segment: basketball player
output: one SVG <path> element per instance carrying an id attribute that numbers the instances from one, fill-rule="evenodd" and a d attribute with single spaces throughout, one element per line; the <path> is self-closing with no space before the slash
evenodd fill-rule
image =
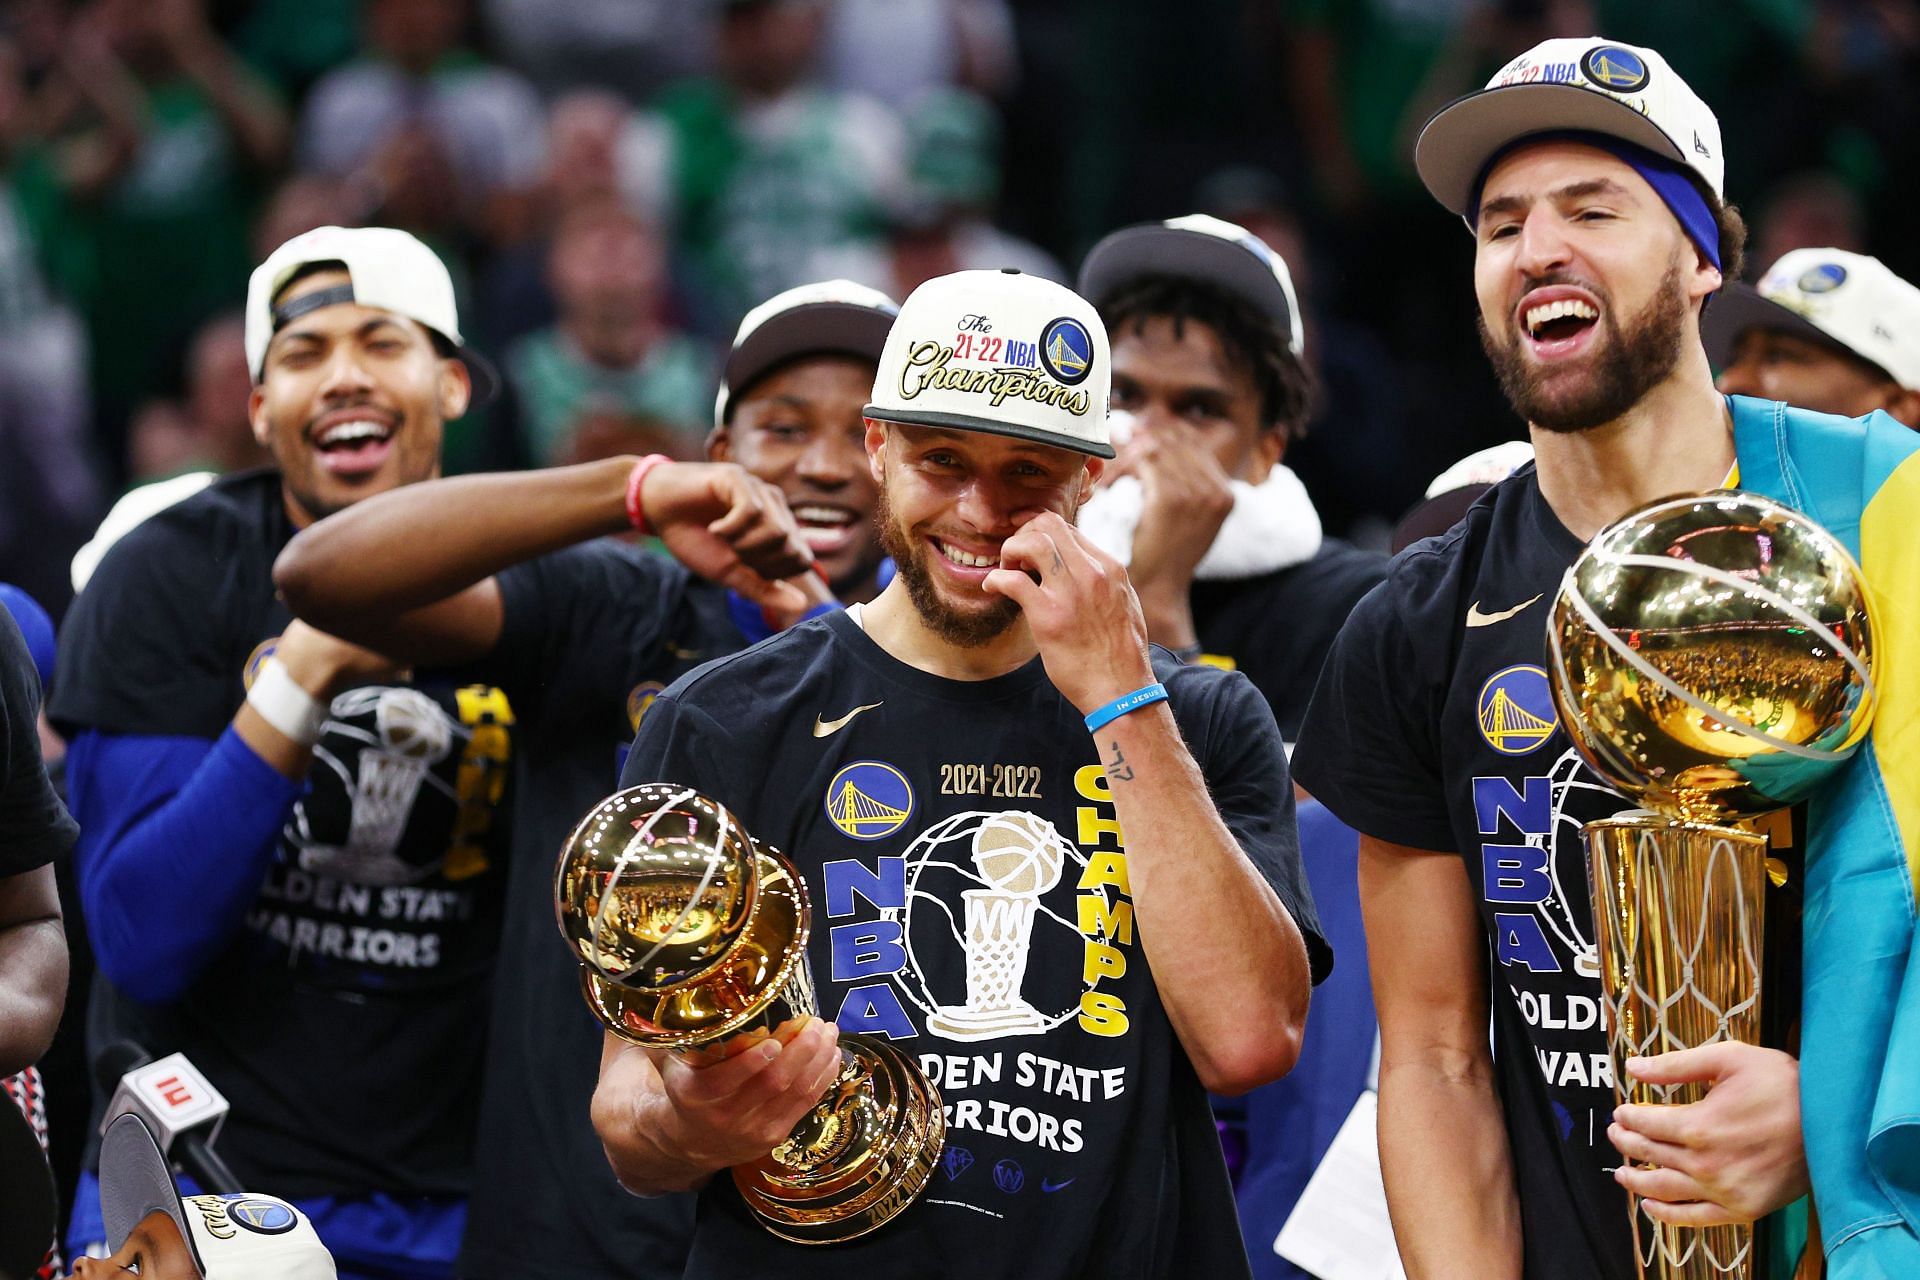
<path id="1" fill-rule="evenodd" d="M 644 720 L 622 781 L 670 779 L 718 798 L 756 835 L 796 858 L 815 904 L 809 956 L 824 1020 L 702 1068 L 609 1038 L 593 1115 L 617 1173 L 637 1193 L 702 1189 L 688 1275 L 1244 1276 L 1248 1272 L 1204 1089 L 1238 1093 L 1285 1073 L 1295 1057 L 1311 979 L 1329 966 L 1298 863 L 1284 753 L 1270 711 L 1246 678 L 1149 652 L 1139 605 L 1120 566 L 1070 524 L 1111 450 L 1104 423 L 1110 371 L 1106 335 L 1092 307 L 1060 286 L 1012 272 L 962 272 L 921 285 L 894 324 L 867 409 L 866 445 L 881 494 L 881 532 L 899 575 L 869 606 L 820 618 L 678 681 Z M 787 1245 L 754 1224 L 721 1169 L 766 1154 L 817 1098 L 837 1067 L 835 1027 L 887 1037 L 921 1062 L 946 1102 L 946 1148 L 925 1197 L 880 1231 L 829 1250 Z"/>
<path id="2" fill-rule="evenodd" d="M 442 263 L 415 238 L 395 230 L 322 228 L 283 244 L 251 277 L 247 314 L 253 428 L 277 466 L 223 479 L 138 525 L 109 551 L 65 623 L 53 720 L 72 739 L 68 780 L 83 832 L 75 868 L 103 986 L 94 1000 L 94 1047 L 129 1038 L 155 1054 L 184 1050 L 231 1103 L 221 1150 L 240 1176 L 300 1203 L 350 1275 L 448 1275 L 460 1235 L 507 847 L 502 799 L 518 746 L 513 709 L 497 686 L 424 669 L 407 681 L 388 658 L 298 624 L 275 595 L 269 566 L 295 531 L 374 494 L 435 475 L 443 423 L 462 414 L 490 373 L 460 341 L 450 280 Z M 806 548 L 767 524 L 765 488 L 732 468 L 713 468 L 706 488 L 734 500 L 746 555 L 784 573 L 806 563 Z M 727 562 L 706 526 L 720 513 L 700 502 L 684 529 L 671 509 L 657 514 L 666 537 Z M 87 1174 L 76 1198 L 72 1237 L 82 1246 L 103 1240 L 95 1178 Z"/>
<path id="3" fill-rule="evenodd" d="M 1722 392 L 1778 400 L 1818 412 L 1857 416 L 1881 409 L 1910 428 L 1920 429 L 1920 289 L 1895 275 L 1877 259 L 1840 250 L 1815 248 L 1790 251 L 1771 267 L 1756 286 L 1730 283 L 1704 316 L 1703 333 L 1710 358 L 1722 371 L 1716 383 Z"/>
<path id="4" fill-rule="evenodd" d="M 1758 1218 L 1806 1192 L 1810 1162 L 1833 1263 L 1913 1238 L 1864 1160 L 1873 1113 L 1910 1100 L 1877 1096 L 1912 929 L 1908 870 L 1887 797 L 1906 805 L 1914 771 L 1878 768 L 1911 712 L 1883 702 L 1874 742 L 1843 774 L 1828 814 L 1813 806 L 1805 881 L 1807 961 L 1802 1042 L 1809 1071 L 1776 1049 L 1729 1044 L 1633 1062 L 1640 1080 L 1713 1082 L 1707 1098 L 1690 1106 L 1613 1108 L 1579 825 L 1628 807 L 1573 756 L 1546 692 L 1544 621 L 1563 572 L 1596 530 L 1653 498 L 1737 482 L 1790 502 L 1855 545 L 1903 637 L 1916 587 L 1898 557 L 1909 548 L 1920 439 L 1884 416 L 1842 420 L 1716 393 L 1699 331 L 1701 306 L 1738 270 L 1744 230 L 1723 194 L 1718 121 L 1658 54 L 1594 38 L 1542 43 L 1428 122 L 1415 154 L 1423 182 L 1475 237 L 1474 278 L 1485 348 L 1509 398 L 1527 422 L 1538 463 L 1495 486 L 1449 534 L 1413 545 L 1351 617 L 1330 657 L 1295 755 L 1303 785 L 1363 834 L 1359 873 L 1370 936 L 1394 941 L 1370 950 L 1381 1029 L 1380 1142 L 1393 1224 L 1410 1275 L 1622 1280 L 1636 1275 L 1626 1187 L 1661 1221 L 1694 1224 Z M 1870 1274 L 1913 1274 L 1912 1258 Z M 1913 1071 L 1887 1073 L 1897 1096 Z"/>
<path id="5" fill-rule="evenodd" d="M 1113 341 L 1113 408 L 1129 419 L 1130 435 L 1079 522 L 1091 538 L 1126 564 L 1153 639 L 1183 657 L 1243 670 L 1267 698 L 1285 737 L 1296 735 L 1326 652 L 1350 608 L 1384 576 L 1386 558 L 1322 536 L 1319 516 L 1299 479 L 1284 465 L 1285 447 L 1305 430 L 1310 386 L 1299 307 L 1285 262 L 1244 228 L 1203 214 L 1121 229 L 1096 244 L 1081 267 L 1079 289 L 1098 306 Z"/>
<path id="6" fill-rule="evenodd" d="M 701 661 L 733 652 L 773 631 L 759 600 L 695 577 L 668 559 L 609 541 L 569 546 L 629 527 L 628 494 L 636 463 L 631 458 L 545 471 L 427 481 L 362 504 L 297 536 L 277 562 L 275 575 L 296 613 L 401 657 L 455 659 L 509 693 L 521 742 L 509 879 L 476 1148 L 475 1182 L 460 1272 L 466 1278 L 680 1276 L 692 1219 L 689 1198 L 634 1200 L 613 1181 L 584 1106 L 598 1070 L 600 1028 L 580 999 L 577 969 L 552 933 L 553 856 L 580 815 L 610 789 L 639 717 L 656 692 Z M 829 602 L 828 587 L 849 601 L 872 599 L 883 555 L 873 521 L 875 488 L 866 466 L 862 412 L 896 307 L 886 296 L 843 280 L 797 287 L 747 315 L 724 368 L 710 455 L 735 459 L 762 483 L 769 507 L 790 506 L 823 577 L 806 573 L 786 616 Z M 724 467 L 645 463 L 638 507 L 655 524 Z"/>

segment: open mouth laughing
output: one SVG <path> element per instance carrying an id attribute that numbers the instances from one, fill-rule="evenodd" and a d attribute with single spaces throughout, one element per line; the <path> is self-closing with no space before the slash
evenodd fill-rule
<path id="1" fill-rule="evenodd" d="M 801 502 L 793 505 L 792 510 L 803 539 L 817 556 L 832 555 L 852 545 L 859 536 L 862 523 L 866 518 L 851 508 L 831 503 Z"/>
<path id="2" fill-rule="evenodd" d="M 363 476 L 378 470 L 390 453 L 398 424 L 392 414 L 365 406 L 333 411 L 321 416 L 308 433 L 323 468 L 332 474 L 345 477 Z"/>
<path id="3" fill-rule="evenodd" d="M 1534 357 L 1542 361 L 1555 361 L 1578 354 L 1588 346 L 1599 326 L 1602 305 L 1591 293 L 1573 286 L 1555 285 L 1529 291 L 1515 308 L 1514 317 L 1525 346 Z"/>

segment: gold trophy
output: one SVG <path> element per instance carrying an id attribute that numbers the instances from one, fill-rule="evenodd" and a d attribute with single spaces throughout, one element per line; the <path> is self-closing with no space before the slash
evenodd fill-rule
<path id="1" fill-rule="evenodd" d="M 1722 491 L 1657 501 L 1604 529 L 1567 573 L 1548 625 L 1554 695 L 1562 722 L 1584 760 L 1619 791 L 1652 809 L 1584 827 L 1616 1099 L 1622 1102 L 1681 1105 L 1705 1096 L 1704 1085 L 1654 1086 L 1628 1081 L 1625 1059 L 1730 1040 L 1758 1041 L 1768 840 L 1736 824 L 1803 798 L 1845 761 L 1865 737 L 1874 707 L 1871 610 L 1859 569 L 1840 542 L 1803 515 L 1756 494 Z M 1752 1224 L 1691 1228 L 1663 1225 L 1645 1214 L 1636 1198 L 1631 1209 L 1641 1275 L 1667 1280 L 1744 1280 L 1754 1274 Z"/>
<path id="2" fill-rule="evenodd" d="M 637 1045 L 706 1060 L 737 1036 L 765 1037 L 785 1022 L 817 1013 L 806 952 L 811 915 L 804 880 L 782 853 L 753 839 L 724 806 L 692 789 L 670 783 L 649 783 L 619 791 L 591 809 L 563 846 L 556 873 L 556 906 L 560 929 L 581 962 L 584 995 L 593 1012 L 612 1033 Z M 731 1170 L 746 1205 L 771 1233 L 802 1244 L 836 1243 L 873 1231 L 904 1210 L 926 1188 L 941 1155 L 945 1126 L 939 1095 L 914 1062 L 882 1040 L 843 1032 L 840 1075 L 781 1145 L 758 1161 Z"/>

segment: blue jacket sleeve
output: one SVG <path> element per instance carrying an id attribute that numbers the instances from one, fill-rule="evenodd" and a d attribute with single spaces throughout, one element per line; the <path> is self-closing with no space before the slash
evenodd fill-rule
<path id="1" fill-rule="evenodd" d="M 280 832 L 305 784 L 280 775 L 229 728 L 211 745 L 203 738 L 81 732 L 68 754 L 69 799 L 82 829 L 73 864 L 98 965 L 122 992 L 145 1003 L 164 1003 L 180 997 L 227 942 L 256 898 L 274 857 Z"/>

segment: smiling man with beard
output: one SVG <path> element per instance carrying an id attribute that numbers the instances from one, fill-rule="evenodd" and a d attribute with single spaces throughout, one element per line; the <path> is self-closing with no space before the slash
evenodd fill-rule
<path id="1" fill-rule="evenodd" d="M 1415 154 L 1423 182 L 1473 232 L 1480 333 L 1503 388 L 1528 425 L 1537 460 L 1485 494 L 1449 533 L 1412 545 L 1349 620 L 1322 675 L 1294 760 L 1303 784 L 1361 833 L 1360 880 L 1370 951 L 1381 1033 L 1380 1150 L 1396 1236 L 1410 1275 L 1627 1280 L 1636 1274 L 1626 1186 L 1653 1218 L 1682 1225 L 1754 1219 L 1787 1205 L 1814 1186 L 1837 1274 L 1911 1275 L 1913 1161 L 1899 1149 L 1868 1164 L 1868 1133 L 1907 1133 L 1915 1074 L 1892 1034 L 1912 935 L 1912 849 L 1920 800 L 1909 748 L 1914 705 L 1903 695 L 1881 702 L 1871 751 L 1861 751 L 1810 817 L 1804 877 L 1794 849 L 1786 889 L 1770 894 L 1768 999 L 1772 1016 L 1802 1014 L 1807 1070 L 1779 1049 L 1726 1043 L 1632 1062 L 1636 1077 L 1653 1083 L 1712 1082 L 1706 1099 L 1688 1106 L 1614 1108 L 1579 826 L 1631 806 L 1579 765 L 1548 697 L 1544 621 L 1562 575 L 1590 536 L 1655 497 L 1739 483 L 1800 508 L 1850 544 L 1881 596 L 1876 642 L 1889 665 L 1916 640 L 1912 514 L 1920 485 L 1915 436 L 1884 415 L 1838 419 L 1716 393 L 1700 332 L 1702 307 L 1739 268 L 1744 228 L 1723 197 L 1719 122 L 1656 52 L 1593 38 L 1546 41 L 1428 121 Z M 1793 926 L 1804 891 L 1807 940 L 1803 989 Z M 1881 1270 L 1842 1271 L 1841 1260 L 1879 1251 Z"/>
<path id="2" fill-rule="evenodd" d="M 451 282 L 442 263 L 413 236 L 387 228 L 325 228 L 289 240 L 252 274 L 245 318 L 253 429 L 277 465 L 226 478 L 148 519 L 110 549 L 65 622 L 52 719 L 70 739 L 69 791 L 82 831 L 74 866 L 100 971 L 89 1032 L 92 1052 L 129 1038 L 156 1055 L 184 1051 L 231 1103 L 221 1152 L 248 1184 L 272 1186 L 307 1212 L 348 1276 L 446 1277 L 460 1239 L 507 857 L 508 777 L 524 745 L 514 706 L 497 683 L 423 662 L 417 671 L 295 621 L 273 587 L 271 563 L 297 530 L 437 473 L 443 424 L 462 415 L 492 373 L 460 340 Z M 748 561 L 791 574 L 809 560 L 782 508 L 736 467 L 702 466 L 661 481 L 648 511 L 662 531 L 715 572 L 756 578 L 708 524 L 726 515 Z M 104 1239 L 96 1180 L 87 1174 L 77 1194 L 70 1240 L 78 1253 Z"/>
<path id="3" fill-rule="evenodd" d="M 1071 524 L 1112 448 L 1105 430 L 1111 356 L 1095 309 L 1063 287 L 1016 273 L 968 271 L 927 281 L 902 306 L 873 384 L 865 441 L 898 576 L 871 604 L 804 623 L 744 653 L 701 667 L 662 694 L 642 724 L 622 782 L 668 779 L 725 803 L 749 833 L 791 855 L 816 907 L 807 947 L 820 1018 L 699 1065 L 608 1037 L 592 1114 L 618 1176 L 634 1192 L 701 1191 L 686 1277 L 1111 1277 L 1133 1280 L 1247 1276 L 1229 1183 L 1203 1089 L 1239 1093 L 1285 1073 L 1296 1057 L 1310 981 L 1330 964 L 1301 874 L 1284 753 L 1271 712 L 1247 678 L 1150 650 L 1140 605 L 1120 565 Z M 724 1169 L 768 1155 L 840 1071 L 836 1027 L 887 1039 L 926 1069 L 947 1108 L 946 1142 L 926 1195 L 871 1233 L 824 1249 L 784 1242 L 754 1222 Z"/>

